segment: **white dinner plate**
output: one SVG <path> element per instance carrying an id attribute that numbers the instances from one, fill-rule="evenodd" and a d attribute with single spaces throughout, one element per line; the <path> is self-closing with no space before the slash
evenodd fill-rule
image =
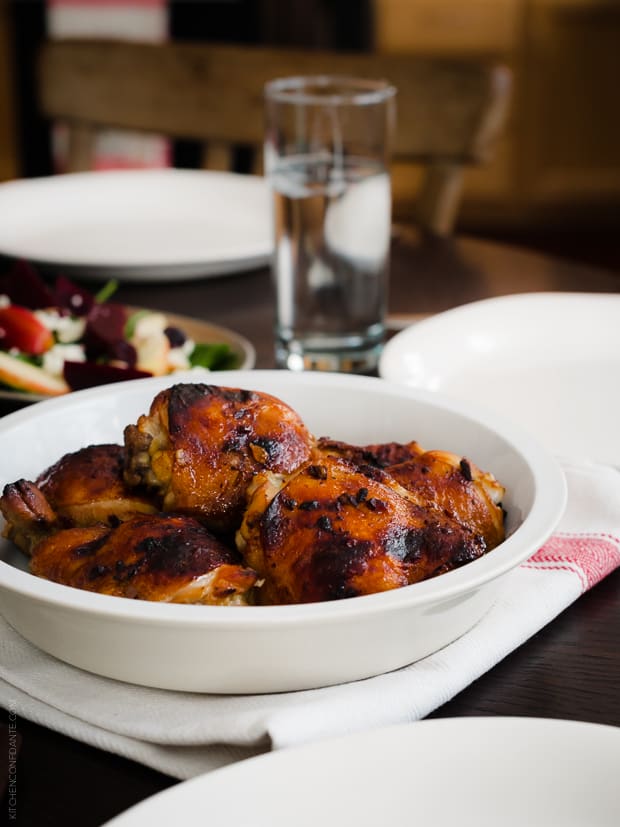
<path id="1" fill-rule="evenodd" d="M 620 801 L 617 778 L 620 761 L 620 728 L 571 721 L 531 718 L 471 717 L 426 720 L 401 726 L 385 728 L 263 755 L 198 777 L 157 794 L 110 821 L 106 827 L 167 827 L 171 824 L 198 827 L 207 823 L 212 827 L 317 827 L 334 827 L 420 824 L 429 827 L 616 827 L 620 822 Z"/>
<path id="2" fill-rule="evenodd" d="M 420 583 L 377 594 L 309 604 L 278 606 L 210 606 L 167 604 L 102 595 L 44 580 L 28 573 L 25 556 L 5 540 L 0 540 L 0 609 L 8 622 L 27 639 L 50 654 L 93 673 L 159 688 L 222 693 L 254 693 L 306 689 L 349 681 L 397 669 L 437 650 L 469 630 L 494 603 L 503 576 L 538 549 L 548 538 L 565 510 L 566 486 L 560 466 L 533 439 L 501 419 L 464 404 L 447 402 L 437 395 L 410 389 L 370 377 L 279 371 L 235 371 L 212 374 L 218 385 L 269 392 L 294 407 L 313 433 L 360 444 L 418 439 L 425 448 L 439 448 L 465 455 L 485 470 L 490 471 L 506 486 L 507 539 L 491 552 L 455 570 Z M 140 380 L 80 392 L 32 406 L 0 419 L 0 487 L 21 478 L 32 479 L 67 452 L 92 443 L 122 442 L 124 427 L 148 410 L 155 393 L 178 380 L 169 377 Z"/>
<path id="3" fill-rule="evenodd" d="M 381 357 L 379 371 L 382 377 L 414 387 L 443 392 L 453 397 L 477 402 L 518 423 L 539 438 L 547 448 L 556 454 L 620 465 L 620 440 L 617 433 L 620 416 L 620 294 L 534 293 L 513 295 L 470 303 L 426 319 L 400 332 L 387 344 Z"/>
<path id="4" fill-rule="evenodd" d="M 79 173 L 13 181 L 0 185 L 0 253 L 29 261 L 42 266 L 52 266 L 85 278 L 116 278 L 123 281 L 156 281 L 174 278 L 198 278 L 234 273 L 265 265 L 269 260 L 273 246 L 271 212 L 267 183 L 262 177 L 221 172 L 163 169 Z"/>

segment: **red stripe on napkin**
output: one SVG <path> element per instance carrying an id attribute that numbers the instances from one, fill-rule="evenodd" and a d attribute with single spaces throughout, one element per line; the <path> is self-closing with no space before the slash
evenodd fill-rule
<path id="1" fill-rule="evenodd" d="M 611 535 L 596 535 L 592 534 L 574 535 L 556 534 L 523 565 L 528 568 L 569 570 L 577 574 L 581 581 L 583 593 L 591 588 L 620 565 L 620 539 Z"/>

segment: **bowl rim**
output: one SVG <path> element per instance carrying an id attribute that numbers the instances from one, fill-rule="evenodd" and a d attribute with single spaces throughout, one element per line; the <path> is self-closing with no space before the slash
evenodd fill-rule
<path id="1" fill-rule="evenodd" d="M 204 606 L 141 601 L 95 593 L 41 579 L 0 559 L 0 591 L 8 591 L 45 604 L 117 620 L 129 620 L 143 623 L 229 629 L 261 628 L 342 622 L 371 614 L 382 614 L 444 601 L 478 589 L 516 567 L 548 539 L 563 514 L 567 499 L 566 481 L 559 463 L 537 440 L 518 426 L 483 408 L 433 392 L 410 387 L 380 378 L 332 373 L 291 373 L 277 370 L 217 371 L 211 384 L 226 385 L 229 380 L 237 387 L 252 387 L 251 382 L 288 381 L 305 385 L 340 389 L 343 383 L 362 390 L 380 391 L 392 397 L 411 399 L 475 422 L 498 436 L 526 462 L 532 474 L 535 489 L 532 507 L 523 522 L 496 550 L 446 574 L 393 590 L 338 600 L 303 604 L 264 606 Z M 99 386 L 35 404 L 0 419 L 0 435 L 29 420 L 39 418 L 47 412 L 89 402 L 109 393 L 109 386 Z M 139 385 L 148 401 L 162 388 L 191 378 L 176 374 L 171 376 L 127 381 L 116 393 L 129 394 Z"/>

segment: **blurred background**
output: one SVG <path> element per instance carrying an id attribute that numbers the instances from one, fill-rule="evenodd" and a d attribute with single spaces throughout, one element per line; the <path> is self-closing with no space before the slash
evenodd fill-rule
<path id="1" fill-rule="evenodd" d="M 510 117 L 494 157 L 487 165 L 467 172 L 457 231 L 518 243 L 567 257 L 620 270 L 620 0 L 253 0 L 0 0 L 0 181 L 62 172 L 64 135 L 62 124 L 50 124 L 38 115 L 35 82 L 35 54 L 44 38 L 111 37 L 143 41 L 184 40 L 378 52 L 413 52 L 426 55 L 481 57 L 501 61 L 513 68 L 514 86 Z M 200 148 L 189 141 L 170 142 L 160 137 L 108 133 L 101 138 L 97 151 L 96 168 L 179 166 L 200 167 Z M 419 171 L 399 164 L 392 170 L 396 218 L 408 215 Z M 237 159 L 239 171 L 245 171 L 243 154 Z"/>

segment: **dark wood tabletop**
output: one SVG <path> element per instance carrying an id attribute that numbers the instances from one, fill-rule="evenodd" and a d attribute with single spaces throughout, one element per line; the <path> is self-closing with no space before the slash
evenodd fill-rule
<path id="1" fill-rule="evenodd" d="M 433 717 L 488 715 L 535 716 L 589 721 L 620 726 L 620 568 L 592 589 L 541 631 L 448 703 L 433 712 Z M 547 291 L 620 292 L 620 275 L 517 248 L 470 238 L 423 240 L 410 230 L 400 229 L 394 232 L 390 287 L 390 311 L 398 316 L 438 312 L 472 300 L 514 293 Z M 78 742 L 24 719 L 16 720 L 20 743 L 16 772 L 16 818 L 9 822 L 31 827 L 97 827 L 135 803 L 177 781 L 138 764 Z M 227 327 L 245 335 L 256 347 L 258 368 L 273 367 L 272 335 L 273 305 L 268 269 L 243 274 L 183 282 L 123 284 L 114 300 L 187 315 Z M 8 413 L 12 406 L 0 402 L 0 415 Z M 8 736 L 9 711 L 1 722 Z M 6 793 L 1 815 L 9 815 Z"/>

